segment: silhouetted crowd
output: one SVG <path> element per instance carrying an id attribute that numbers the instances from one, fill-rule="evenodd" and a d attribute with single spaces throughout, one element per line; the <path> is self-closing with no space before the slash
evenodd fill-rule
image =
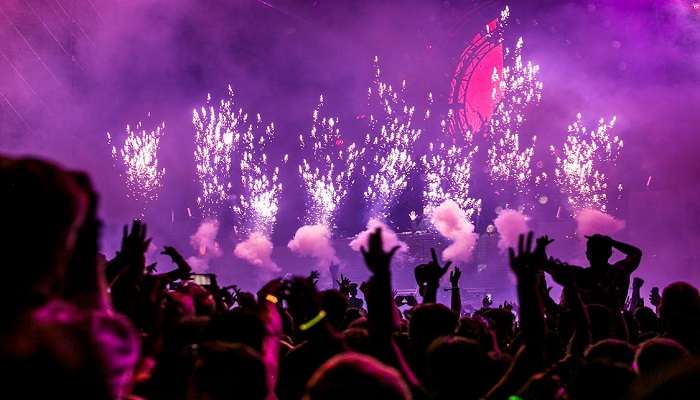
<path id="1" fill-rule="evenodd" d="M 361 284 L 353 283 L 332 266 L 333 289 L 319 290 L 318 274 L 271 280 L 253 294 L 233 286 L 220 288 L 213 276 L 194 275 L 186 260 L 172 246 L 163 249 L 175 267 L 164 274 L 146 263 L 145 253 L 150 244 L 145 223 L 138 221 L 124 228 L 120 249 L 112 258 L 99 254 L 100 224 L 97 197 L 88 176 L 40 160 L 0 158 L 0 252 L 2 256 L 0 339 L 2 398 L 43 399 L 249 399 L 253 400 L 490 399 L 675 399 L 700 397 L 700 362 L 700 295 L 694 286 L 680 281 L 650 292 L 647 306 L 641 292 L 643 279 L 631 277 L 643 257 L 640 249 L 600 234 L 588 237 L 586 255 L 590 265 L 583 268 L 547 256 L 550 238 L 525 234 L 509 252 L 510 266 L 517 280 L 517 303 L 495 306 L 488 301 L 471 315 L 462 312 L 459 269 L 440 262 L 435 252 L 414 269 L 419 295 L 417 301 L 396 295 L 392 288 L 391 260 L 397 248 L 384 248 L 380 229 L 371 235 L 362 253 L 371 278 Z M 546 273 L 563 288 L 562 297 L 555 302 L 546 283 Z M 442 278 L 451 294 L 450 307 L 436 302 Z M 614 251 L 625 256 L 618 263 L 609 263 Z M 398 305 L 412 306 L 400 313 Z"/>

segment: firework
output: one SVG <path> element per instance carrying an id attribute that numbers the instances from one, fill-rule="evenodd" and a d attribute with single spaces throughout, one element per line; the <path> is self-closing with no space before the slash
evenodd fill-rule
<path id="1" fill-rule="evenodd" d="M 471 220 L 472 216 L 481 212 L 481 200 L 469 197 L 470 189 L 471 167 L 474 156 L 478 151 L 478 146 L 472 146 L 473 137 L 469 130 L 464 137 L 466 142 L 464 146 L 450 145 L 443 143 L 429 143 L 429 152 L 421 157 L 421 162 L 424 168 L 426 187 L 423 193 L 424 214 L 429 217 L 434 209 L 448 200 L 454 201 L 460 209 L 464 211 L 467 218 Z M 442 120 L 441 124 L 444 134 L 446 134 L 446 121 Z M 453 114 L 449 112 L 448 118 Z"/>
<path id="2" fill-rule="evenodd" d="M 163 122 L 150 131 L 143 128 L 142 122 L 138 122 L 134 129 L 129 125 L 126 126 L 126 137 L 119 149 L 113 143 L 112 135 L 107 132 L 107 140 L 111 148 L 112 157 L 115 163 L 123 164 L 125 169 L 123 174 L 119 174 L 124 178 L 127 189 L 127 198 L 142 201 L 144 204 L 157 199 L 165 172 L 165 168 L 160 168 L 158 164 L 158 152 L 161 138 L 165 131 L 165 123 Z"/>
<path id="3" fill-rule="evenodd" d="M 234 92 L 229 85 L 227 98 L 222 100 L 216 105 L 212 103 L 211 95 L 207 94 L 207 104 L 199 109 L 194 109 L 192 121 L 195 129 L 195 145 L 194 156 L 196 167 L 196 173 L 201 192 L 197 200 L 198 205 L 205 216 L 212 217 L 216 216 L 221 204 L 227 200 L 232 186 L 230 180 L 232 156 L 240 140 L 241 135 L 240 131 L 242 126 L 247 122 L 247 114 L 243 113 L 241 109 L 235 110 L 234 103 Z"/>
<path id="4" fill-rule="evenodd" d="M 369 131 L 364 139 L 369 151 L 374 155 L 372 159 L 374 166 L 373 170 L 369 175 L 369 184 L 364 194 L 366 201 L 372 205 L 374 214 L 381 218 L 385 218 L 398 197 L 407 187 L 408 175 L 413 169 L 416 163 L 412 155 L 413 145 L 421 134 L 421 130 L 414 127 L 413 121 L 415 113 L 415 106 L 408 105 L 405 99 L 405 92 L 406 82 L 402 81 L 401 88 L 397 91 L 391 86 L 381 80 L 381 70 L 378 63 L 378 57 L 374 58 L 375 75 L 373 85 L 368 90 L 368 96 L 373 113 L 369 117 Z"/>
<path id="5" fill-rule="evenodd" d="M 519 37 L 514 49 L 504 48 L 504 67 L 499 71 L 495 68 L 491 77 L 493 84 L 491 98 L 497 104 L 485 128 L 491 144 L 487 150 L 487 164 L 489 176 L 492 183 L 497 185 L 502 189 L 504 184 L 509 183 L 514 184 L 516 191 L 522 193 L 528 188 L 533 176 L 531 165 L 536 139 L 533 135 L 529 144 L 520 139 L 521 128 L 526 118 L 526 112 L 530 105 L 540 103 L 543 85 L 538 79 L 539 66 L 529 61 L 525 63 L 522 56 L 524 41 Z M 486 35 L 497 35 L 496 40 L 502 43 L 504 30 L 509 18 L 509 10 L 507 6 L 501 13 L 501 17 L 495 30 L 490 33 L 488 25 Z"/>
<path id="6" fill-rule="evenodd" d="M 354 142 L 346 147 L 340 133 L 339 118 L 321 116 L 324 106 L 324 98 L 320 96 L 319 103 L 312 115 L 312 126 L 308 135 L 300 134 L 299 139 L 302 151 L 306 153 L 298 169 L 307 194 L 307 208 L 306 223 L 310 225 L 324 225 L 332 229 L 334 217 L 338 207 L 347 194 L 348 189 L 354 181 L 354 174 L 358 158 L 364 155 L 364 148 L 359 148 Z"/>
<path id="7" fill-rule="evenodd" d="M 607 123 L 602 117 L 598 122 L 597 128 L 593 130 L 587 130 L 581 119 L 581 114 L 579 113 L 575 122 L 568 126 L 568 133 L 562 149 L 558 150 L 553 145 L 549 148 L 556 158 L 555 179 L 562 193 L 567 197 L 567 201 L 574 214 L 586 209 L 592 209 L 607 212 L 607 177 L 601 169 L 604 165 L 616 161 L 623 147 L 623 141 L 617 136 L 611 137 L 608 132 L 614 127 L 616 120 L 615 116 Z M 622 190 L 620 185 L 617 190 Z"/>
<path id="8" fill-rule="evenodd" d="M 506 48 L 505 53 L 506 61 L 511 65 L 504 67 L 500 72 L 495 69 L 491 77 L 494 84 L 492 91 L 492 100 L 501 98 L 487 125 L 488 134 L 493 142 L 487 152 L 488 171 L 492 182 L 497 183 L 514 182 L 517 192 L 522 192 L 533 178 L 533 173 L 530 165 L 534 152 L 536 137 L 532 137 L 529 146 L 521 142 L 520 131 L 525 118 L 525 112 L 530 104 L 537 104 L 541 99 L 543 84 L 538 80 L 539 66 L 529 61 L 524 63 L 522 57 L 523 39 L 519 37 L 514 50 Z"/>
<path id="9" fill-rule="evenodd" d="M 279 166 L 269 158 L 266 152 L 275 134 L 274 122 L 264 126 L 261 116 L 257 114 L 240 138 L 240 149 L 241 157 L 240 164 L 241 188 L 242 192 L 233 208 L 234 213 L 238 216 L 241 223 L 242 233 L 249 235 L 253 233 L 259 233 L 267 237 L 271 236 L 279 206 L 279 195 L 282 190 L 282 185 L 279 181 Z M 288 156 L 284 155 L 283 162 L 287 161 Z"/>

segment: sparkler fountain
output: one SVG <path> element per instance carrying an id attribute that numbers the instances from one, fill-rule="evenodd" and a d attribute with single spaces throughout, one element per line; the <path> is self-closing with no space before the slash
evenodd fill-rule
<path id="1" fill-rule="evenodd" d="M 120 164 L 125 169 L 120 173 L 127 190 L 127 197 L 140 203 L 140 213 L 143 214 L 148 203 L 157 199 L 164 180 L 165 168 L 159 167 L 158 154 L 161 138 L 165 132 L 165 125 L 163 121 L 153 129 L 147 130 L 143 128 L 143 124 L 139 121 L 133 130 L 130 125 L 126 125 L 126 136 L 121 146 L 114 145 L 112 135 L 107 132 L 107 141 L 111 148 L 111 154 L 115 165 Z"/>
<path id="2" fill-rule="evenodd" d="M 319 266 L 324 270 L 333 262 L 338 262 L 330 240 L 334 229 L 335 215 L 339 206 L 348 193 L 348 188 L 354 183 L 354 175 L 357 163 L 364 155 L 365 151 L 354 143 L 347 145 L 341 137 L 338 117 L 328 117 L 324 116 L 324 97 L 320 96 L 318 105 L 312 115 L 312 126 L 308 135 L 300 134 L 299 139 L 303 157 L 298 169 L 306 194 L 306 214 L 304 218 L 305 225 L 299 228 L 288 246 L 292 251 L 302 255 L 311 256 L 318 259 Z"/>

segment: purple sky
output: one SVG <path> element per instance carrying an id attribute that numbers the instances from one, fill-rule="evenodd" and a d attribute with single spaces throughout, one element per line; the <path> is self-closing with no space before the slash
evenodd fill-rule
<path id="1" fill-rule="evenodd" d="M 158 243 L 176 243 L 184 248 L 198 221 L 187 219 L 186 206 L 196 210 L 192 149 L 191 108 L 203 104 L 207 91 L 221 97 L 228 82 L 236 88 L 241 105 L 277 123 L 279 152 L 293 152 L 298 133 L 309 129 L 311 112 L 320 92 L 326 94 L 327 108 L 339 114 L 349 138 L 361 138 L 363 125 L 353 118 L 365 112 L 371 57 L 380 55 L 387 80 L 397 83 L 406 78 L 411 99 L 422 99 L 429 89 L 436 95 L 436 109 L 443 109 L 457 57 L 469 39 L 505 5 L 500 1 L 325 1 L 121 0 L 2 0 L 0 4 L 0 151 L 41 154 L 91 173 L 100 192 L 109 242 L 113 241 L 117 226 L 133 216 L 138 207 L 126 201 L 104 139 L 107 131 L 122 133 L 125 124 L 144 119 L 146 111 L 169 126 L 161 147 L 161 163 L 168 170 L 160 200 L 150 206 L 146 216 Z M 693 11 L 689 1 L 604 1 L 511 1 L 510 43 L 522 34 L 526 44 L 525 58 L 540 64 L 545 87 L 541 106 L 529 113 L 524 135 L 539 135 L 536 158 L 551 166 L 547 146 L 562 143 L 566 127 L 580 111 L 591 124 L 600 117 L 618 116 L 617 132 L 627 142 L 623 157 L 610 179 L 626 186 L 625 198 L 619 203 L 618 215 L 628 222 L 623 237 L 641 245 L 648 252 L 640 272 L 652 283 L 662 284 L 671 279 L 688 279 L 700 284 L 698 268 L 700 241 L 698 130 L 700 120 L 700 12 Z M 283 246 L 299 225 L 304 196 L 291 189 L 283 195 L 275 242 Z M 363 205 L 359 195 L 354 195 L 340 212 L 339 228 L 346 236 L 361 230 L 366 217 L 356 213 Z M 403 196 L 399 214 L 414 208 L 419 196 Z M 294 167 L 282 175 L 288 187 L 298 186 Z M 541 228 L 551 227 L 551 209 L 543 209 Z M 422 183 L 415 181 L 411 192 L 420 193 Z M 176 224 L 170 225 L 171 209 L 176 213 Z"/>

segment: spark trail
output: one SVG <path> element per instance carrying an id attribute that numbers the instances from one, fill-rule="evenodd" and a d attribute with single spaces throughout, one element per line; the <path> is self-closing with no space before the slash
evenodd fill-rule
<path id="1" fill-rule="evenodd" d="M 408 176 L 415 166 L 416 162 L 412 154 L 413 147 L 416 141 L 421 134 L 421 130 L 414 127 L 415 106 L 407 104 L 405 97 L 406 81 L 402 82 L 401 87 L 398 91 L 388 84 L 382 81 L 378 58 L 374 57 L 375 75 L 372 86 L 367 89 L 371 112 L 369 122 L 368 132 L 365 137 L 365 142 L 368 152 L 372 154 L 372 171 L 367 171 L 363 169 L 363 173 L 369 174 L 369 184 L 364 193 L 364 197 L 372 209 L 371 215 L 382 219 L 386 218 L 399 195 L 407 188 Z"/>
<path id="2" fill-rule="evenodd" d="M 423 199 L 424 215 L 429 218 L 435 209 L 447 200 L 453 200 L 470 221 L 474 215 L 478 215 L 481 211 L 481 200 L 470 196 L 470 183 L 472 162 L 479 146 L 473 146 L 473 135 L 468 131 L 461 139 L 464 143 L 457 144 L 429 143 L 428 153 L 422 156 L 421 160 L 424 170 L 424 176 L 426 187 L 423 192 Z M 446 121 L 442 119 L 441 123 L 443 138 L 447 136 Z M 447 118 L 452 116 L 451 110 Z"/>
<path id="3" fill-rule="evenodd" d="M 332 231 L 334 224 L 334 218 L 340 204 L 347 195 L 349 187 L 353 184 L 355 171 L 358 159 L 364 155 L 364 148 L 359 148 L 354 142 L 346 146 L 341 136 L 338 117 L 327 117 L 322 114 L 324 110 L 324 98 L 320 96 L 319 103 L 312 115 L 312 127 L 307 135 L 299 134 L 299 141 L 304 157 L 298 167 L 299 174 L 303 181 L 307 196 L 307 211 L 304 223 L 311 225 L 325 225 Z"/>
<path id="4" fill-rule="evenodd" d="M 524 63 L 522 58 L 523 41 L 521 37 L 517 42 L 514 50 L 506 49 L 506 55 L 511 61 L 512 65 L 504 67 L 501 72 L 495 71 L 491 78 L 494 84 L 491 97 L 495 99 L 500 92 L 501 99 L 487 125 L 488 133 L 492 141 L 491 145 L 487 150 L 487 161 L 490 175 L 492 182 L 501 183 L 513 182 L 519 192 L 531 183 L 533 176 L 531 162 L 534 151 L 537 136 L 533 136 L 529 144 L 523 143 L 520 134 L 528 105 L 540 103 L 543 84 L 538 80 L 539 66 L 530 62 Z"/>
<path id="5" fill-rule="evenodd" d="M 576 121 L 568 127 L 566 140 L 562 148 L 558 149 L 554 146 L 550 146 L 550 150 L 555 157 L 556 164 L 554 174 L 554 178 L 572 211 L 575 215 L 585 209 L 592 209 L 607 212 L 608 190 L 608 178 L 602 169 L 618 160 L 624 141 L 617 136 L 611 136 L 609 131 L 615 127 L 616 117 L 607 122 L 602 118 L 598 120 L 596 129 L 588 130 L 584 124 L 580 113 L 578 113 Z M 617 190 L 621 190 L 620 184 Z"/>
<path id="6" fill-rule="evenodd" d="M 279 179 L 280 163 L 272 161 L 267 154 L 275 134 L 274 122 L 266 125 L 262 121 L 261 115 L 257 114 L 240 138 L 240 159 L 241 192 L 237 202 L 233 207 L 234 213 L 238 216 L 241 232 L 247 235 L 254 233 L 259 233 L 269 238 L 273 230 L 279 208 L 279 196 L 283 188 Z M 281 161 L 286 162 L 289 155 L 284 155 Z"/>
<path id="7" fill-rule="evenodd" d="M 219 211 L 222 204 L 228 200 L 232 186 L 230 178 L 233 152 L 237 149 L 241 136 L 241 128 L 247 121 L 247 116 L 240 108 L 236 110 L 234 106 L 234 92 L 229 84 L 227 98 L 220 100 L 218 104 L 213 104 L 209 93 L 207 97 L 207 104 L 199 109 L 194 109 L 192 121 L 195 131 L 195 147 L 194 154 L 196 173 L 200 188 L 200 193 L 197 199 L 197 203 L 203 214 L 208 217 L 215 217 Z"/>
<path id="8" fill-rule="evenodd" d="M 148 202 L 156 200 L 163 183 L 162 181 L 166 170 L 158 166 L 158 154 L 161 138 L 165 132 L 165 125 L 163 121 L 153 129 L 149 130 L 144 129 L 142 122 L 138 122 L 134 129 L 129 125 L 126 126 L 126 137 L 122 145 L 118 147 L 114 144 L 112 135 L 108 132 L 107 137 L 108 143 L 111 147 L 111 152 L 114 163 L 123 165 L 124 171 L 120 173 L 126 185 L 128 198 L 143 202 L 143 209 Z"/>

